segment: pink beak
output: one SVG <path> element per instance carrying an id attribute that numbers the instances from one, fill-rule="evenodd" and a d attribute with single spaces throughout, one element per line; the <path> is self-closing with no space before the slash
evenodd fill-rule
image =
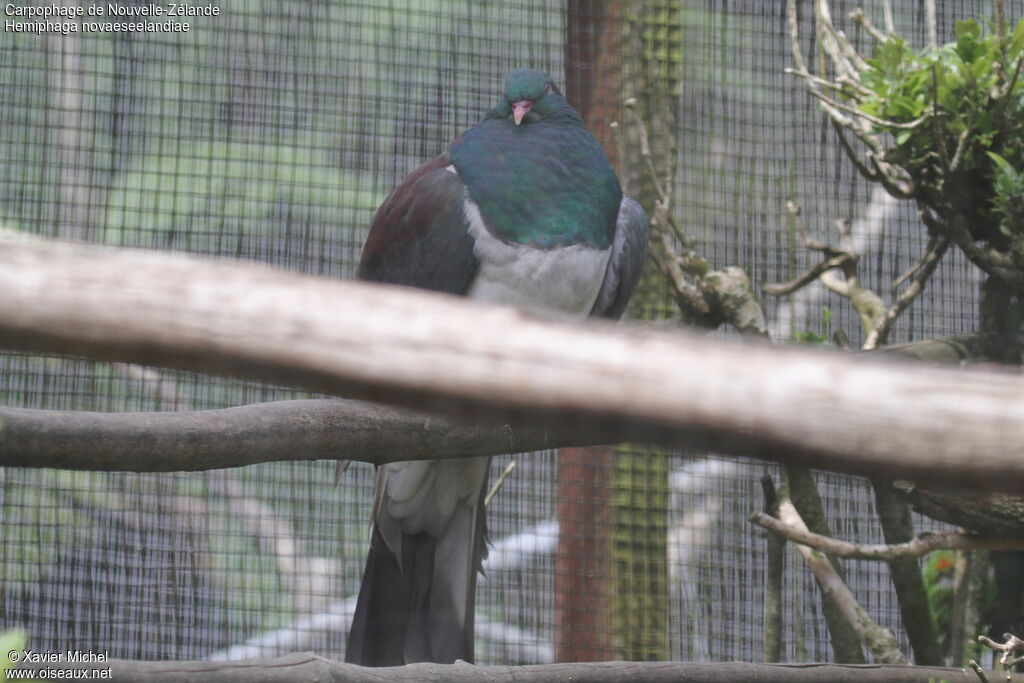
<path id="1" fill-rule="evenodd" d="M 528 100 L 521 100 L 513 103 L 513 116 L 515 124 L 519 125 L 524 117 L 529 113 L 535 103 Z"/>

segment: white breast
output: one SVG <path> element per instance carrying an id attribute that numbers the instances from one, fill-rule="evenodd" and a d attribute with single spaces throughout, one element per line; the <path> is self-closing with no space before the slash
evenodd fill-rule
<path id="1" fill-rule="evenodd" d="M 502 242 L 486 229 L 477 205 L 466 197 L 465 212 L 470 231 L 475 241 L 474 252 L 480 267 L 467 295 L 472 298 L 527 308 L 544 308 L 584 317 L 589 314 L 602 284 L 611 251 L 579 246 L 562 247 L 546 250 Z M 439 539 L 458 509 L 472 507 L 486 476 L 489 456 L 470 459 L 394 463 L 383 466 L 378 475 L 378 496 L 375 518 L 388 546 L 396 556 L 401 557 L 401 533 L 411 534 L 427 531 Z"/>
<path id="2" fill-rule="evenodd" d="M 542 249 L 502 241 L 491 234 L 485 226 L 477 205 L 467 197 L 465 203 L 465 213 L 471 234 L 475 240 L 474 253 L 480 263 L 477 275 L 468 292 L 470 298 L 532 308 L 542 308 L 586 316 L 592 308 L 601 286 L 612 248 L 602 250 L 579 245 Z"/>

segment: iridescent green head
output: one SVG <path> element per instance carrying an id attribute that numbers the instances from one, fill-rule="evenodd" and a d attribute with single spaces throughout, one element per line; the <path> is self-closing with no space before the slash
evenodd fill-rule
<path id="1" fill-rule="evenodd" d="M 536 69 L 522 68 L 511 71 L 505 78 L 504 99 L 496 108 L 503 116 L 511 116 L 516 125 L 536 121 L 556 111 L 566 105 L 566 101 L 550 77 L 545 72 Z"/>

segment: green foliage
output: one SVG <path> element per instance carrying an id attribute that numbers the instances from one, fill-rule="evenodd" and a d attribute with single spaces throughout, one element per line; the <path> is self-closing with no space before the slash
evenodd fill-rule
<path id="1" fill-rule="evenodd" d="M 381 196 L 369 190 L 372 185 L 368 178 L 333 167 L 325 152 L 316 149 L 311 143 L 290 141 L 275 145 L 241 142 L 171 142 L 164 153 L 147 156 L 118 176 L 110 192 L 105 223 L 107 243 L 126 246 L 156 245 L 225 254 L 241 250 L 237 245 L 223 243 L 227 235 L 236 235 L 236 239 L 262 241 L 269 250 L 275 240 L 289 238 L 294 226 L 321 226 L 321 231 L 368 225 Z"/>
<path id="2" fill-rule="evenodd" d="M 944 191 L 958 190 L 945 199 L 966 204 L 969 218 L 994 209 L 998 231 L 978 232 L 977 237 L 1021 232 L 1024 155 L 1024 78 L 1019 77 L 1024 56 L 1024 19 L 1003 38 L 971 19 L 955 24 L 956 41 L 917 52 L 896 36 L 881 44 L 860 77 L 867 90 L 853 95 L 861 112 L 873 116 L 875 133 L 891 133 L 894 144 L 886 153 L 886 159 L 903 167 L 932 203 L 942 203 Z"/>
<path id="3" fill-rule="evenodd" d="M 551 64 L 551 54 L 561 55 L 559 24 L 548 21 L 519 43 L 537 47 L 525 53 L 494 52 L 500 46 L 517 44 L 495 39 L 511 27 L 536 22 L 539 3 L 516 3 L 503 14 L 503 22 L 475 22 L 480 3 L 463 0 L 454 3 L 276 2 L 238 0 L 216 20 L 193 21 L 188 34 L 89 33 L 68 44 L 31 33 L 7 33 L 0 43 L 0 90 L 3 94 L 3 123 L 0 132 L 0 219 L 34 233 L 54 234 L 68 204 L 63 188 L 78 187 L 81 202 L 102 215 L 88 214 L 90 240 L 97 231 L 111 243 L 165 246 L 236 255 L 239 241 L 273 233 L 272 242 L 287 238 L 283 223 L 317 233 L 347 229 L 357 242 L 370 223 L 364 211 L 344 204 L 347 199 L 364 200 L 374 175 L 342 175 L 337 169 L 364 171 L 373 159 L 398 158 L 402 172 L 435 153 L 493 104 L 494 84 L 488 81 L 483 97 L 472 83 L 461 82 L 427 136 L 402 132 L 411 112 L 435 111 L 437 74 L 494 69 L 495 58 L 508 66 L 524 63 Z M 221 163 L 238 179 L 247 163 L 252 174 L 241 189 L 259 204 L 241 211 L 265 220 L 230 231 L 244 216 L 223 213 L 240 205 L 239 201 L 207 201 Z M 187 212 L 188 223 L 168 229 L 170 215 L 157 219 L 140 214 L 186 205 L 189 211 L 221 213 L 208 223 Z M 438 30 L 438 16 L 446 16 L 470 45 L 493 47 L 460 53 L 455 66 L 447 30 Z M 402 149 L 395 140 L 434 138 L 420 148 Z M 63 67 L 73 85 L 66 93 L 57 87 Z M 267 166 L 276 161 L 284 165 L 276 175 Z M 207 197 L 181 197 L 196 188 Z M 373 189 L 374 199 L 383 199 L 383 187 Z"/>
<path id="4" fill-rule="evenodd" d="M 616 657 L 637 661 L 655 661 L 668 659 L 667 605 L 668 587 L 667 543 L 669 499 L 668 460 L 662 452 L 622 446 L 616 449 L 614 493 L 612 500 L 613 528 L 611 541 L 614 606 L 612 643 Z"/>
<path id="5" fill-rule="evenodd" d="M 951 550 L 938 550 L 930 553 L 925 557 L 922 569 L 922 575 L 929 605 L 933 618 L 940 633 L 948 633 L 950 623 L 952 616 L 956 560 L 956 552 Z"/>
<path id="6" fill-rule="evenodd" d="M 40 568 L 53 566 L 60 544 L 68 542 L 62 537 L 61 527 L 79 521 L 76 513 L 68 506 L 62 506 L 53 488 L 45 488 L 54 485 L 53 470 L 32 471 L 28 473 L 20 472 L 16 475 L 9 475 L 0 490 L 5 502 L 3 526 L 4 550 L 0 555 L 0 594 L 12 585 L 38 580 Z"/>
<path id="7" fill-rule="evenodd" d="M 1024 216 L 1024 173 L 1019 172 L 1003 157 L 989 150 L 988 155 L 995 166 L 993 177 L 994 197 L 993 202 L 995 211 L 1000 219 L 1000 230 L 1007 236 L 1021 233 L 1021 216 Z"/>
<path id="8" fill-rule="evenodd" d="M 11 658 L 10 653 L 19 653 L 27 648 L 28 636 L 24 631 L 18 630 L 8 630 L 0 633 L 0 674 L 0 679 L 7 680 L 7 671 L 17 668 L 18 662 Z"/>
<path id="9" fill-rule="evenodd" d="M 831 325 L 833 314 L 832 310 L 827 307 L 822 307 L 822 327 L 823 333 L 819 333 L 809 330 L 801 332 L 796 330 L 794 333 L 794 338 L 797 343 L 819 345 L 825 345 L 829 344 L 829 332 Z"/>
<path id="10" fill-rule="evenodd" d="M 628 30 L 635 32 L 639 39 L 640 54 L 647 71 L 646 77 L 666 93 L 678 96 L 680 92 L 680 76 L 682 72 L 683 57 L 682 52 L 684 25 L 683 17 L 690 12 L 681 8 L 679 3 L 671 2 L 650 2 L 652 3 L 630 4 L 627 13 Z M 693 12 L 704 15 L 708 13 Z"/>

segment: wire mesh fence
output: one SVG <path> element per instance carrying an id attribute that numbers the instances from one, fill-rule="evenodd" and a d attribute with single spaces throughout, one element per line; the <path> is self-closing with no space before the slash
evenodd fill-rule
<path id="1" fill-rule="evenodd" d="M 613 150 L 622 99 L 660 89 L 669 105 L 676 163 L 675 211 L 713 266 L 742 265 L 756 285 L 787 280 L 814 258 L 800 247 L 784 206 L 787 199 L 800 202 L 809 228 L 819 239 L 834 239 L 833 221 L 850 220 L 865 283 L 888 295 L 891 281 L 917 259 L 925 238 L 912 208 L 868 187 L 844 161 L 818 109 L 784 68 L 791 63 L 783 3 L 772 0 L 611 3 L 519 1 L 415 2 L 234 2 L 217 5 L 218 15 L 176 18 L 188 31 L 106 30 L 102 25 L 141 3 L 70 1 L 55 6 L 105 12 L 72 20 L 78 31 L 38 27 L 39 19 L 7 10 L 0 51 L 0 226 L 43 235 L 253 260 L 317 275 L 351 278 L 373 213 L 395 183 L 473 124 L 495 103 L 504 72 L 524 64 L 546 70 L 565 84 L 597 136 Z M 0 627 L 23 626 L 36 650 L 102 650 L 117 658 L 235 658 L 309 649 L 341 659 L 369 538 L 373 468 L 356 464 L 334 485 L 331 462 L 279 463 L 194 474 L 126 474 L 0 469 Z M 612 472 L 595 479 L 605 490 L 615 562 L 606 565 L 605 595 L 577 595 L 616 614 L 593 622 L 601 658 L 759 660 L 763 635 L 764 541 L 744 520 L 762 505 L 758 479 L 776 468 L 751 461 L 619 449 Z M 492 481 L 512 459 L 518 465 L 487 510 L 493 548 L 478 590 L 477 649 L 479 663 L 543 663 L 557 658 L 559 573 L 558 468 L 553 452 L 494 459 Z M 302 397 L 286 389 L 195 374 L 67 358 L 0 354 L 0 405 L 94 411 L 195 410 Z M 966 261 L 952 254 L 893 337 L 901 341 L 956 334 L 976 328 L 978 273 Z M 792 552 L 788 553 L 785 660 L 822 662 L 832 657 L 813 581 Z M 803 331 L 859 330 L 857 316 L 845 302 L 813 286 L 785 301 L 762 296 L 775 340 Z M 881 541 L 866 481 L 822 473 L 819 482 L 836 535 L 859 542 Z M 855 562 L 847 568 L 850 584 L 870 613 L 905 639 L 885 566 Z M 665 284 L 649 276 L 631 314 L 650 319 L 672 317 Z M 939 3 L 938 30 L 948 40 L 955 18 L 991 16 L 990 2 L 959 0 Z M 925 28 L 919 2 L 891 2 L 898 30 L 923 45 Z M 645 191 L 626 150 L 617 158 L 627 191 Z M 641 482 L 642 501 L 629 494 L 622 481 Z M 834 16 L 843 18 L 855 2 L 835 1 Z M 7 8 L 51 6 L 20 0 Z"/>

